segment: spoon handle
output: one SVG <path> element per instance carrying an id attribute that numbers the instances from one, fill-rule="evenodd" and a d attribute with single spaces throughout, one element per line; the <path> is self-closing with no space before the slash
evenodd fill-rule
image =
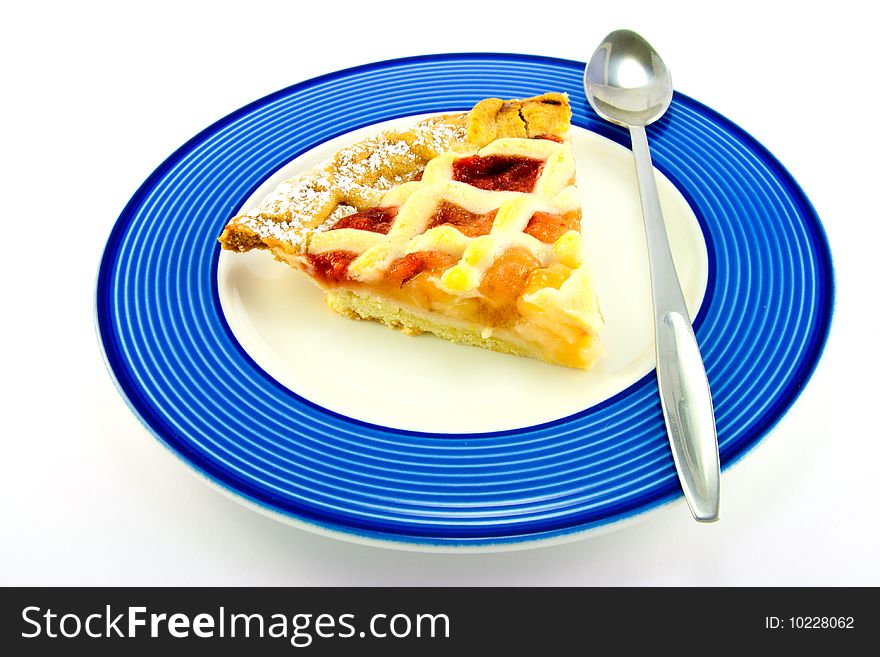
<path id="1" fill-rule="evenodd" d="M 707 376 L 674 265 L 663 218 L 645 128 L 631 125 L 630 131 L 643 213 L 649 258 L 655 319 L 657 374 L 662 409 L 676 469 L 686 499 L 695 519 L 703 523 L 718 520 L 720 500 L 720 470 L 714 414 Z"/>

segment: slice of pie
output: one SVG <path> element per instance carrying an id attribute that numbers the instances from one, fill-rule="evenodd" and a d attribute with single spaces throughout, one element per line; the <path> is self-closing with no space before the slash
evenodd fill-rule
<path id="1" fill-rule="evenodd" d="M 251 212 L 232 218 L 219 238 L 223 248 L 232 250 L 269 249 L 278 259 L 306 272 L 325 292 L 328 306 L 349 318 L 377 320 L 409 334 L 428 332 L 445 339 L 577 368 L 589 368 L 601 350 L 596 337 L 603 323 L 582 250 L 580 196 L 575 184 L 575 163 L 568 137 L 571 113 L 566 95 L 553 93 L 518 101 L 482 100 L 468 113 L 437 116 L 418 122 L 408 131 L 385 131 L 339 151 L 330 161 L 283 183 Z"/>

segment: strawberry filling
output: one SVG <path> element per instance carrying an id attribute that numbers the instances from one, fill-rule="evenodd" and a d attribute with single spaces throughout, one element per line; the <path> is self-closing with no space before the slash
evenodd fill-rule
<path id="1" fill-rule="evenodd" d="M 453 163 L 453 180 L 462 182 L 481 189 L 493 191 L 512 191 L 529 193 L 533 191 L 538 177 L 544 165 L 543 161 L 526 157 L 490 155 L 485 157 L 479 156 L 473 156 L 459 159 Z"/>

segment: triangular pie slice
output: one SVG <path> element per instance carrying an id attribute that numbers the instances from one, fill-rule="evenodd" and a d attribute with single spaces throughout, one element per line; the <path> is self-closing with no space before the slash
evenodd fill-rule
<path id="1" fill-rule="evenodd" d="M 404 131 L 386 131 L 341 150 L 327 163 L 284 182 L 253 211 L 231 219 L 220 238 L 223 248 L 240 251 L 266 247 L 279 259 L 307 273 L 326 293 L 327 304 L 335 311 L 350 318 L 376 320 L 410 334 L 428 332 L 448 340 L 578 368 L 590 368 L 600 351 L 597 335 L 603 323 L 583 253 L 580 194 L 575 185 L 575 161 L 569 140 L 570 108 L 566 95 L 552 93 L 523 100 L 486 99 L 468 113 L 431 117 Z"/>

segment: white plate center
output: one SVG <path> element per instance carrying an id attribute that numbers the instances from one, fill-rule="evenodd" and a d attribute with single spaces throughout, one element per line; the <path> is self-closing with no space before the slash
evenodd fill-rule
<path id="1" fill-rule="evenodd" d="M 303 274 L 275 261 L 266 251 L 243 254 L 221 252 L 218 272 L 220 301 L 228 323 L 242 346 L 265 371 L 291 390 L 318 405 L 355 419 L 401 429 L 446 433 L 486 432 L 520 428 L 559 419 L 586 409 L 627 388 L 653 369 L 653 326 L 649 273 L 637 184 L 630 151 L 594 133 L 574 127 L 572 137 L 583 206 L 583 229 L 589 261 L 606 326 L 601 337 L 606 353 L 591 371 L 585 372 L 447 342 L 429 335 L 411 337 L 372 322 L 352 321 L 335 314 L 323 303 L 323 293 Z M 696 315 L 705 294 L 708 277 L 707 248 L 694 213 L 670 181 L 658 172 L 658 187 L 676 267 L 692 318 Z M 362 129 L 316 147 L 282 168 L 254 193 L 241 210 L 249 209 L 282 180 L 315 165 L 342 147 L 382 128 L 412 122 L 412 117 Z"/>

